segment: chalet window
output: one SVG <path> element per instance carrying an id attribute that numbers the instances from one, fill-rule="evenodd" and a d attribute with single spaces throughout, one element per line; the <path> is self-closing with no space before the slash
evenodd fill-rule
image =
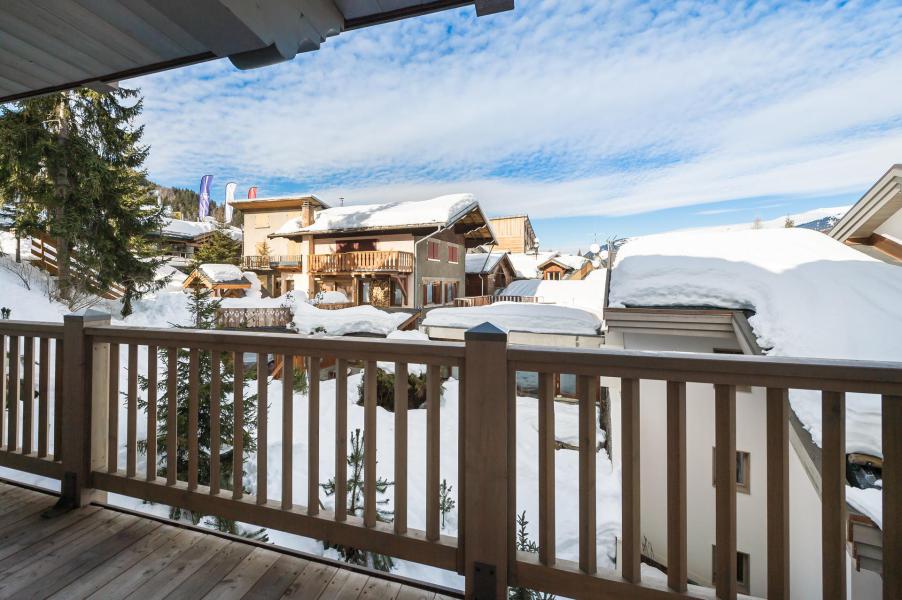
<path id="1" fill-rule="evenodd" d="M 737 551 L 736 556 L 736 572 L 737 592 L 741 594 L 750 594 L 750 556 L 746 553 Z M 712 546 L 712 584 L 716 585 L 716 546 Z"/>
<path id="2" fill-rule="evenodd" d="M 256 214 L 255 217 L 255 228 L 266 228 L 270 227 L 270 216 L 267 214 Z"/>
<path id="3" fill-rule="evenodd" d="M 439 243 L 431 240 L 427 242 L 427 249 L 428 253 L 427 256 L 428 260 L 433 260 L 437 261 L 440 260 L 439 255 Z"/>
<path id="4" fill-rule="evenodd" d="M 336 243 L 336 249 L 338 253 L 356 252 L 363 251 L 376 251 L 376 239 L 366 239 L 361 240 L 341 241 Z"/>
<path id="5" fill-rule="evenodd" d="M 736 477 L 737 491 L 746 494 L 750 494 L 750 453 L 741 451 L 736 451 Z M 712 485 L 716 487 L 716 449 L 712 447 Z"/>
<path id="6" fill-rule="evenodd" d="M 546 280 L 560 280 L 561 278 L 561 272 L 557 271 L 546 271 L 544 275 Z"/>
<path id="7" fill-rule="evenodd" d="M 457 295 L 458 282 L 449 282 L 445 284 L 445 297 L 444 299 L 446 303 L 453 302 Z"/>
<path id="8" fill-rule="evenodd" d="M 448 262 L 457 264 L 459 260 L 459 248 L 455 245 L 448 245 Z"/>

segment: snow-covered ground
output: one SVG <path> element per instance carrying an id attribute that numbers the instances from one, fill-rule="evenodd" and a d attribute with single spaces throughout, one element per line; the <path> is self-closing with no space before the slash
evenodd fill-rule
<path id="1" fill-rule="evenodd" d="M 818 208 L 803 212 L 791 214 L 781 217 L 757 222 L 753 221 L 749 222 L 687 229 L 681 231 L 724 232 L 733 231 L 745 231 L 757 227 L 763 229 L 774 229 L 785 228 L 786 219 L 790 218 L 796 227 L 827 219 L 838 220 L 852 207 L 848 205 L 835 207 Z"/>
<path id="2" fill-rule="evenodd" d="M 540 302 L 575 307 L 591 311 L 601 317 L 603 313 L 606 274 L 606 270 L 596 270 L 589 273 L 584 280 L 548 280 L 534 279 L 518 280 L 513 282 L 501 292 L 503 296 L 536 296 Z"/>

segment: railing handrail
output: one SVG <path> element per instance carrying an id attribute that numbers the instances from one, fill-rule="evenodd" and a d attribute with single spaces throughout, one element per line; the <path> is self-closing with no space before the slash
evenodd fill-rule
<path id="1" fill-rule="evenodd" d="M 309 356 L 346 358 L 363 360 L 374 356 L 383 361 L 394 360 L 416 364 L 460 365 L 464 357 L 465 344 L 458 342 L 430 341 L 411 341 L 368 338 L 351 338 L 336 336 L 304 336 L 293 333 L 255 332 L 169 328 L 124 327 L 111 326 L 85 326 L 85 335 L 91 336 L 97 343 L 130 343 L 163 347 L 174 347 L 187 346 L 203 349 L 255 352 L 274 354 L 286 353 Z"/>
<path id="2" fill-rule="evenodd" d="M 511 344 L 508 349 L 508 359 L 516 370 L 542 372 L 564 372 L 579 375 L 592 375 L 715 384 L 750 385 L 760 387 L 774 387 L 897 395 L 902 394 L 902 363 L 896 362 L 839 359 L 805 358 L 683 352 L 644 351 L 597 348 L 555 348 L 531 345 Z"/>
<path id="3" fill-rule="evenodd" d="M 61 323 L 28 321 L 18 320 L 0 320 L 0 335 L 25 335 L 35 337 L 44 337 L 56 339 L 62 339 L 64 332 L 64 325 Z"/>

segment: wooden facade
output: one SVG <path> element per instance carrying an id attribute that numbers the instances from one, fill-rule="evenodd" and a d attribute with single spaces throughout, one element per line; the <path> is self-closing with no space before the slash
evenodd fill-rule
<path id="1" fill-rule="evenodd" d="M 505 253 L 496 261 L 490 262 L 491 267 L 487 269 L 482 269 L 478 272 L 466 272 L 466 296 L 473 296 L 494 295 L 502 291 L 516 279 L 516 273 L 507 253 Z M 487 254 L 473 254 L 468 257 L 477 256 L 481 258 L 491 256 Z"/>
<path id="2" fill-rule="evenodd" d="M 525 253 L 534 251 L 538 245 L 538 241 L 528 215 L 517 215 L 513 216 L 499 217 L 489 219 L 497 241 L 494 251 L 505 251 L 515 253 Z"/>
<path id="3" fill-rule="evenodd" d="M 686 538 L 685 385 L 689 382 L 714 387 L 718 411 L 713 425 L 720 450 L 716 459 L 718 578 L 730 583 L 736 578 L 735 443 L 735 386 L 768 387 L 768 528 L 771 532 L 768 598 L 788 598 L 788 569 L 785 535 L 792 517 L 786 509 L 786 390 L 807 389 L 821 392 L 824 417 L 824 466 L 821 547 L 825 598 L 845 598 L 842 575 L 846 570 L 845 487 L 842 482 L 844 398 L 849 391 L 883 396 L 883 564 L 902 563 L 902 449 L 896 429 L 902 418 L 902 364 L 772 357 L 510 346 L 506 334 L 487 324 L 468 331 L 464 343 L 315 338 L 293 335 L 110 326 L 108 315 L 67 315 L 64 324 L 0 321 L 0 338 L 11 359 L 0 383 L 8 418 L 0 423 L 0 465 L 66 481 L 59 507 L 84 507 L 105 491 L 364 549 L 464 574 L 467 598 L 506 598 L 508 584 L 578 599 L 604 597 L 691 598 L 685 570 Z M 266 457 L 237 450 L 232 491 L 198 481 L 197 401 L 188 402 L 187 473 L 182 478 L 174 463 L 180 437 L 167 435 L 168 476 L 159 478 L 156 435 L 147 440 L 147 462 L 137 462 L 137 419 L 148 419 L 147 431 L 177 427 L 174 408 L 168 423 L 158 423 L 155 412 L 138 413 L 139 347 L 145 347 L 152 390 L 156 390 L 158 348 L 187 349 L 193 360 L 188 382 L 194 391 L 202 383 L 219 388 L 223 356 L 258 353 L 258 448 L 267 448 L 267 356 L 307 357 L 310 371 L 316 373 L 324 359 L 337 360 L 337 404 L 347 406 L 347 368 L 353 360 L 364 364 L 365 431 L 376 431 L 376 361 L 394 362 L 401 373 L 408 363 L 427 364 L 425 488 L 416 495 L 426 502 L 425 530 L 413 530 L 403 518 L 383 524 L 375 516 L 375 436 L 367 436 L 364 494 L 371 508 L 360 517 L 320 507 L 319 449 L 321 436 L 335 442 L 337 474 L 346 474 L 347 420 L 340 409 L 333 432 L 320 427 L 318 377 L 310 376 L 308 431 L 293 431 L 291 415 L 283 419 L 282 438 L 289 449 L 296 439 L 312 440 L 307 465 L 291 464 L 291 452 L 283 452 L 282 494 L 267 491 Z M 637 400 L 642 380 L 667 382 L 667 432 L 668 510 L 668 582 L 643 578 L 635 562 L 642 543 L 637 511 L 640 490 Z M 630 408 L 624 413 L 623 476 L 623 575 L 600 570 L 596 563 L 596 399 L 599 377 L 620 378 Z M 549 392 L 553 376 L 561 372 L 576 375 L 579 409 L 579 538 L 577 562 L 560 558 L 555 547 L 554 411 Z M 541 382 L 538 554 L 515 551 L 518 437 L 535 434 L 514 428 L 514 378 L 517 371 L 539 372 Z M 458 447 L 458 537 L 441 535 L 439 440 L 443 415 L 440 397 L 442 367 L 456 367 L 463 405 L 453 418 Z M 394 414 L 395 469 L 407 465 L 406 410 Z M 883 572 L 884 599 L 902 598 L 902 571 L 890 567 Z M 394 511 L 404 511 L 411 493 L 395 472 Z M 242 482 L 247 463 L 256 459 L 258 480 L 254 494 L 246 495 Z M 197 354 L 212 353 L 212 381 L 199 381 Z M 308 492 L 302 499 L 291 496 L 293 477 L 307 468 Z M 175 360 L 163 376 L 172 391 L 178 383 Z M 735 585 L 718 585 L 719 598 L 736 599 Z M 81 553 L 59 555 L 59 566 L 82 560 Z M 395 398 L 406 398 L 406 378 L 399 378 Z M 131 374 L 121 390 L 119 372 L 124 361 Z M 211 453 L 211 473 L 219 473 L 219 451 Z M 239 412 L 233 425 L 238 440 L 243 427 Z M 45 373 L 53 368 L 57 384 L 51 387 Z M 244 386 L 237 383 L 235 400 L 241 403 Z M 217 404 L 209 415 L 219 427 Z M 30 530 L 2 538 L 8 541 Z"/>

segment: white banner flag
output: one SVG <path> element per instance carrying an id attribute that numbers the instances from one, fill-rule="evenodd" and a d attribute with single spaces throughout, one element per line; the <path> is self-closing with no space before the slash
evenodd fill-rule
<path id="1" fill-rule="evenodd" d="M 233 209 L 230 202 L 234 201 L 234 196 L 237 185 L 237 182 L 230 182 L 226 184 L 225 193 L 224 222 L 231 223 L 233 216 Z"/>

